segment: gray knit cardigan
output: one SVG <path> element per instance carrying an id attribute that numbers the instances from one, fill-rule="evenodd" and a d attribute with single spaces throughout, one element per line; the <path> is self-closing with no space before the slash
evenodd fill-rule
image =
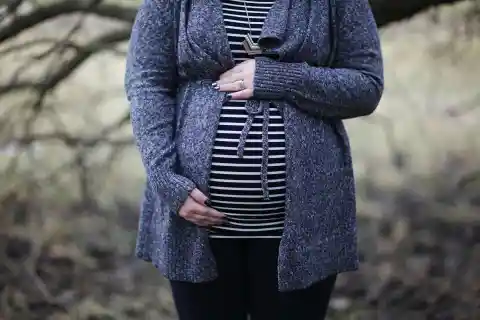
<path id="1" fill-rule="evenodd" d="M 333 33 L 330 29 L 333 17 L 329 14 L 329 0 L 277 0 L 266 18 L 259 43 L 269 57 L 257 57 L 254 81 L 254 98 L 246 105 L 250 115 L 263 112 L 266 104 L 273 103 L 283 112 L 286 140 L 286 221 L 278 258 L 279 290 L 286 291 L 304 288 L 332 274 L 358 269 L 355 191 L 349 142 L 342 120 L 371 114 L 377 107 L 383 91 L 383 67 L 377 27 L 367 0 L 337 0 L 335 20 L 337 43 L 333 65 L 327 66 Z M 225 93 L 217 92 L 211 85 L 219 75 L 234 66 L 222 18 L 221 0 L 145 0 L 138 12 L 132 32 L 126 70 L 126 92 L 131 105 L 131 114 L 134 136 L 146 170 L 147 180 L 141 211 L 136 251 L 137 257 L 153 263 L 167 279 L 194 282 L 209 281 L 217 277 L 216 263 L 210 249 L 207 231 L 179 217 L 178 210 L 195 187 L 209 195 L 208 183 L 213 142 Z M 173 13 L 175 4 L 180 8 L 177 16 Z"/>

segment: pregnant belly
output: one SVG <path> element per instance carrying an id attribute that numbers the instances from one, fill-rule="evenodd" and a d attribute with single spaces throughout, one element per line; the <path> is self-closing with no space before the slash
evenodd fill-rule
<path id="1" fill-rule="evenodd" d="M 264 199 L 260 175 L 262 159 L 262 115 L 256 116 L 246 142 L 244 155 L 241 159 L 237 155 L 237 148 L 241 131 L 247 117 L 242 101 L 231 101 L 227 106 L 223 106 L 213 149 L 209 185 L 212 207 L 226 214 L 227 220 L 225 224 L 212 228 L 211 237 L 280 237 L 283 229 L 285 209 L 285 144 L 283 120 L 279 111 L 271 106 L 270 113 L 268 136 L 269 141 L 268 180 L 270 195 L 269 199 Z"/>

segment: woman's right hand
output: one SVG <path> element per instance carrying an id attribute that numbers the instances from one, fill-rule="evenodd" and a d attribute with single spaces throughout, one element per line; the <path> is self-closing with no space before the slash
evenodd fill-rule
<path id="1" fill-rule="evenodd" d="M 214 209 L 209 207 L 205 204 L 209 199 L 198 189 L 194 189 L 180 209 L 179 215 L 185 219 L 199 226 L 205 227 L 207 226 L 218 225 L 222 223 L 224 219 L 225 215 Z"/>

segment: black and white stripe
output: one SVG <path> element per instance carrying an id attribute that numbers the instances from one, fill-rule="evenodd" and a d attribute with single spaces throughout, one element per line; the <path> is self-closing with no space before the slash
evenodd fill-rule
<path id="1" fill-rule="evenodd" d="M 213 149 L 212 162 L 210 177 L 210 199 L 213 207 L 227 215 L 227 221 L 224 225 L 212 227 L 210 237 L 215 238 L 265 238 L 280 237 L 283 229 L 285 206 L 285 143 L 283 119 L 278 109 L 270 106 L 270 113 L 268 133 L 269 145 L 268 175 L 270 198 L 266 201 L 263 197 L 260 174 L 262 158 L 262 129 L 263 115 L 256 116 L 251 130 L 247 139 L 243 158 L 238 158 L 236 154 L 241 131 L 247 118 L 247 114 L 245 110 L 245 101 L 228 101 L 222 108 L 216 137 Z M 249 58 L 242 45 L 245 35 L 250 32 L 245 6 L 243 0 L 222 0 L 224 20 L 232 53 L 237 64 Z M 252 37 L 256 42 L 260 35 L 264 20 L 274 1 L 270 0 L 247 0 L 246 3 L 252 29 Z"/>

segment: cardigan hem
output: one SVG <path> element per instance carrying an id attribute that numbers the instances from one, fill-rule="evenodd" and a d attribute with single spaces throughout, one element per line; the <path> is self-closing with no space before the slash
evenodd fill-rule
<path id="1" fill-rule="evenodd" d="M 216 272 L 216 269 L 211 269 L 215 271 L 214 273 L 213 271 L 210 275 L 203 277 L 196 276 L 194 275 L 180 274 L 177 272 L 168 272 L 161 263 L 157 263 L 153 261 L 151 261 L 152 265 L 158 270 L 159 270 L 160 274 L 169 281 L 179 281 L 193 283 L 203 283 L 212 281 L 216 279 L 217 279 L 218 275 Z"/>
<path id="2" fill-rule="evenodd" d="M 288 291 L 304 289 L 326 278 L 331 275 L 357 270 L 359 267 L 359 263 L 355 232 L 350 232 L 341 236 L 333 236 L 329 239 L 316 246 L 310 246 L 301 251 L 296 253 L 294 257 L 283 256 L 279 261 L 279 291 Z M 302 266 L 300 269 L 290 268 L 289 265 L 298 265 Z M 303 271 L 304 276 L 303 278 L 298 277 L 298 273 Z M 282 260 L 287 263 L 282 265 Z"/>
<path id="3" fill-rule="evenodd" d="M 278 288 L 280 292 L 287 292 L 305 289 L 315 284 L 316 283 L 325 279 L 332 275 L 345 273 L 350 272 L 358 271 L 360 265 L 355 263 L 350 265 L 343 265 L 339 268 L 335 268 L 324 272 L 322 272 L 321 276 L 316 277 L 308 281 L 303 282 L 292 285 L 280 284 Z"/>
<path id="4" fill-rule="evenodd" d="M 208 277 L 184 276 L 178 274 L 174 272 L 167 272 L 162 266 L 162 264 L 155 262 L 151 259 L 150 255 L 142 253 L 137 253 L 136 256 L 139 259 L 152 264 L 160 273 L 161 275 L 169 281 L 183 281 L 193 283 L 200 283 L 212 281 L 217 278 L 217 273 L 213 274 Z M 286 292 L 298 290 L 305 289 L 314 284 L 327 278 L 332 275 L 350 272 L 358 271 L 359 267 L 359 263 L 352 263 L 354 264 L 344 265 L 340 268 L 332 269 L 324 272 L 318 277 L 310 281 L 290 286 L 280 283 L 278 288 L 280 292 Z"/>

